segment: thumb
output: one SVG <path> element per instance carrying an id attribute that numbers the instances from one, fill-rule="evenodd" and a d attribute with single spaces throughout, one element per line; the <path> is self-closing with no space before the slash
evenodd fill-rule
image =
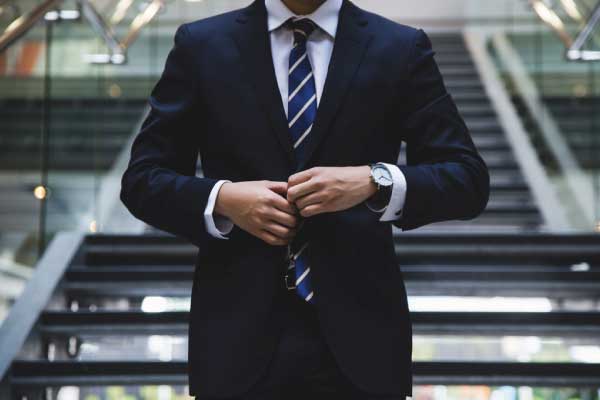
<path id="1" fill-rule="evenodd" d="M 288 183 L 286 182 L 272 181 L 268 181 L 267 184 L 267 188 L 279 194 L 281 194 L 285 196 L 287 192 Z"/>

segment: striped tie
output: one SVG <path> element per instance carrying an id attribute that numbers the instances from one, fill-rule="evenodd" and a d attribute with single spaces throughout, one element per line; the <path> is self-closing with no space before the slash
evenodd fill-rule
<path id="1" fill-rule="evenodd" d="M 306 154 L 306 146 L 311 128 L 317 112 L 317 104 L 315 83 L 311 66 L 306 49 L 306 42 L 311 33 L 315 30 L 316 26 L 314 22 L 307 18 L 288 20 L 294 35 L 294 41 L 289 60 L 288 123 L 293 142 L 296 159 L 296 167 L 303 161 Z M 307 264 L 303 252 L 308 243 L 298 246 L 298 243 L 294 243 L 296 258 L 290 268 L 296 271 L 289 271 L 296 279 L 296 293 L 309 303 L 315 302 L 310 277 L 310 268 Z"/>

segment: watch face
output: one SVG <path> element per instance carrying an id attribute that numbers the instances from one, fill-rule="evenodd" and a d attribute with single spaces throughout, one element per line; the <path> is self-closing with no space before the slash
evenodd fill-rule
<path id="1" fill-rule="evenodd" d="M 373 168 L 373 175 L 375 179 L 379 184 L 384 186 L 388 186 L 392 185 L 393 181 L 390 173 L 387 168 L 380 166 Z"/>

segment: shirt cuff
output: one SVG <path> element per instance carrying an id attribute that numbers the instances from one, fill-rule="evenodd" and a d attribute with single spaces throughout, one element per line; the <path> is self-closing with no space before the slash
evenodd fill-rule
<path id="1" fill-rule="evenodd" d="M 228 218 L 219 214 L 213 215 L 214 208 L 219 190 L 224 183 L 232 181 L 229 180 L 219 180 L 213 187 L 210 193 L 204 212 L 204 219 L 206 228 L 209 234 L 217 238 L 224 239 L 230 239 L 225 236 L 232 230 L 234 223 Z"/>
<path id="2" fill-rule="evenodd" d="M 389 163 L 382 163 L 387 167 L 391 174 L 393 182 L 392 191 L 389 203 L 384 207 L 378 210 L 369 205 L 369 201 L 365 202 L 368 208 L 375 212 L 383 212 L 380 218 L 380 221 L 393 221 L 402 217 L 402 211 L 406 196 L 406 189 L 407 185 L 405 176 L 397 165 Z"/>
<path id="3" fill-rule="evenodd" d="M 390 201 L 385 211 L 379 221 L 391 221 L 402 218 L 402 212 L 404 205 L 406 196 L 407 184 L 405 176 L 397 165 L 389 163 L 383 163 L 391 172 L 393 183 L 392 193 Z"/>

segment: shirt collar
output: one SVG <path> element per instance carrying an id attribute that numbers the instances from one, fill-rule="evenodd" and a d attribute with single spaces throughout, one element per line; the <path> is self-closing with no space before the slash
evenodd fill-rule
<path id="1" fill-rule="evenodd" d="M 325 0 L 313 13 L 301 16 L 312 19 L 319 27 L 333 38 L 335 38 L 339 16 L 339 12 L 341 8 L 343 0 Z M 279 28 L 286 21 L 291 17 L 298 16 L 288 9 L 286 5 L 280 0 L 265 0 L 265 5 L 268 16 L 268 28 L 269 32 Z"/>

